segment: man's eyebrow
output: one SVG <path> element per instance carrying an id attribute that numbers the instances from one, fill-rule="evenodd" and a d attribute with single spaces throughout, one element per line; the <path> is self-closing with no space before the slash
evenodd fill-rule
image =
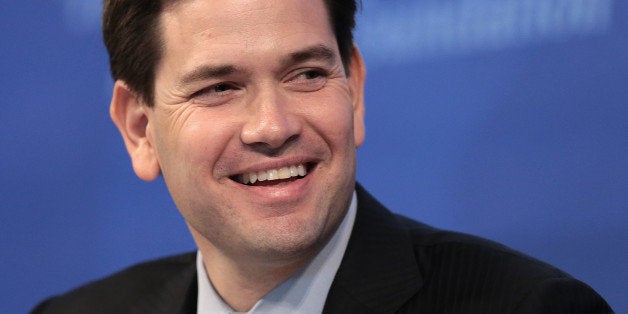
<path id="1" fill-rule="evenodd" d="M 235 66 L 231 65 L 220 65 L 216 66 L 208 65 L 202 65 L 200 66 L 185 74 L 184 74 L 180 80 L 180 84 L 184 86 L 193 82 L 223 77 L 240 71 Z"/>
<path id="2" fill-rule="evenodd" d="M 289 56 L 280 62 L 285 65 L 299 63 L 304 62 L 310 60 L 319 60 L 324 61 L 328 63 L 332 63 L 336 60 L 336 55 L 332 49 L 322 44 L 309 47 L 289 54 Z"/>
<path id="3" fill-rule="evenodd" d="M 219 65 L 215 66 L 211 65 L 202 65 L 183 75 L 179 82 L 180 85 L 184 86 L 193 82 L 219 78 L 243 71 L 232 65 Z M 336 59 L 336 55 L 333 50 L 323 44 L 313 46 L 291 53 L 281 61 L 281 64 L 286 65 L 299 63 L 311 60 L 320 60 L 329 63 L 333 63 Z"/>

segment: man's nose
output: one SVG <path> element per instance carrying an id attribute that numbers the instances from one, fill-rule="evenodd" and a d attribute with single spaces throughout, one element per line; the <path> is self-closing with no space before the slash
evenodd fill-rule
<path id="1" fill-rule="evenodd" d="M 241 134 L 241 139 L 243 143 L 263 149 L 277 150 L 288 142 L 297 138 L 302 130 L 302 123 L 300 118 L 290 106 L 299 105 L 290 103 L 285 96 L 273 88 L 268 88 L 258 94 L 249 105 L 249 115 L 243 128 Z"/>

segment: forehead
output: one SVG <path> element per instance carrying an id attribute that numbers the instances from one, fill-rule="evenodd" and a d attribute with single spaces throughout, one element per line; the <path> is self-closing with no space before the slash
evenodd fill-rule
<path id="1" fill-rule="evenodd" d="M 213 59 L 227 56 L 232 57 L 249 53 L 260 53 L 266 51 L 278 52 L 284 49 L 297 49 L 301 46 L 310 46 L 320 44 L 326 44 L 336 48 L 335 37 L 331 28 L 326 8 L 323 0 L 187 0 L 174 2 L 166 7 L 160 18 L 160 23 L 165 51 L 164 58 L 186 55 L 190 58 Z M 201 60 L 189 60 L 193 62 Z"/>

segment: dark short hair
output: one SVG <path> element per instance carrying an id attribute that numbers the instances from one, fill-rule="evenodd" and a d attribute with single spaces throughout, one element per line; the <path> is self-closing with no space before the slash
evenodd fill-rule
<path id="1" fill-rule="evenodd" d="M 149 106 L 154 105 L 154 86 L 156 67 L 162 55 L 162 50 L 164 46 L 160 33 L 159 17 L 164 7 L 178 0 L 104 0 L 104 5 L 102 26 L 104 42 L 109 54 L 111 74 L 114 80 L 122 80 Z M 347 71 L 353 47 L 353 31 L 355 24 L 356 0 L 324 0 L 338 45 L 339 52 L 344 66 Z"/>

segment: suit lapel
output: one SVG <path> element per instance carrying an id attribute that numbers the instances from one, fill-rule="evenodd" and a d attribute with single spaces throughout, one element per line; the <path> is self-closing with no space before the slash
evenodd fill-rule
<path id="1" fill-rule="evenodd" d="M 147 287 L 148 293 L 139 296 L 129 313 L 172 313 L 191 314 L 196 313 L 197 303 L 197 286 L 196 263 L 191 262 L 183 268 L 174 273 L 164 273 L 164 275 L 169 277 L 159 288 L 153 287 Z"/>
<path id="2" fill-rule="evenodd" d="M 422 283 L 422 279 L 409 237 L 395 217 L 357 183 L 356 190 L 358 197 L 358 209 L 356 219 L 345 255 L 329 292 L 324 311 L 326 313 L 391 313 L 396 311 L 413 296 L 417 293 Z"/>

